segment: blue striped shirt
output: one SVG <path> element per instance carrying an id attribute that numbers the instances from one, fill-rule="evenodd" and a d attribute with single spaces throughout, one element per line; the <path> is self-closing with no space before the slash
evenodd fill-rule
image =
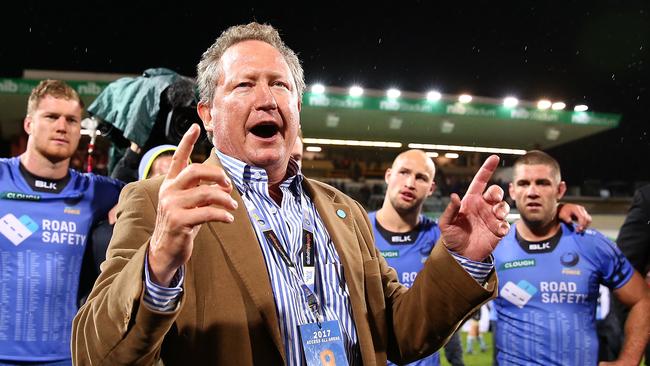
<path id="1" fill-rule="evenodd" d="M 155 284 L 150 278 L 148 262 L 148 252 L 145 256 L 145 292 L 143 296 L 144 303 L 151 309 L 162 312 L 171 312 L 176 310 L 178 299 L 183 290 L 182 286 L 184 278 L 184 266 L 181 266 L 172 279 L 169 287 L 165 287 Z"/>
<path id="2" fill-rule="evenodd" d="M 487 262 L 477 262 L 463 256 L 452 251 L 448 251 L 464 269 L 480 284 L 483 285 L 487 279 L 494 266 L 492 254 L 488 257 Z"/>
<path id="3" fill-rule="evenodd" d="M 326 320 L 338 320 L 341 327 L 345 349 L 350 365 L 361 364 L 357 335 L 353 319 L 348 289 L 343 276 L 341 263 L 332 241 L 313 203 L 301 186 L 303 177 L 294 161 L 290 162 L 288 169 L 290 173 L 280 186 L 283 195 L 280 206 L 269 195 L 269 185 L 267 173 L 264 169 L 253 167 L 217 151 L 219 159 L 247 205 L 251 204 L 263 214 L 294 264 L 299 275 L 303 275 L 303 266 L 300 257 L 302 239 L 303 199 L 314 220 L 314 245 L 316 249 L 316 277 L 313 290 L 320 300 L 322 314 Z M 281 334 L 284 341 L 287 365 L 305 365 L 298 325 L 316 322 L 315 316 L 308 307 L 305 295 L 296 277 L 292 275 L 276 250 L 268 244 L 258 225 L 251 219 L 257 237 L 264 256 L 275 299 Z"/>

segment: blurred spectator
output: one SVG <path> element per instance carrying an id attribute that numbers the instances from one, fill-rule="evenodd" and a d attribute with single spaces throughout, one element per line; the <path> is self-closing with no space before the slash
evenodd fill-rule
<path id="1" fill-rule="evenodd" d="M 644 279 L 650 270 L 650 184 L 639 189 L 635 192 L 634 199 L 624 223 L 620 230 L 617 240 L 617 244 L 621 250 L 630 261 L 634 268 L 641 273 Z"/>
<path id="2" fill-rule="evenodd" d="M 11 149 L 10 142 L 4 138 L 4 136 L 2 132 L 2 126 L 0 123 L 0 158 L 10 157 L 11 155 Z"/>
<path id="3" fill-rule="evenodd" d="M 483 316 L 483 306 L 474 313 L 469 321 L 469 329 L 467 337 L 466 352 L 468 354 L 474 354 L 474 342 L 478 340 L 479 348 L 482 353 L 487 352 L 487 345 L 485 339 L 483 335 L 487 330 L 483 327 L 480 326 L 481 320 Z"/>
<path id="4" fill-rule="evenodd" d="M 617 245 L 633 266 L 645 278 L 646 282 L 650 284 L 650 241 L 650 185 L 646 185 L 638 189 L 635 193 L 633 201 L 623 225 L 620 230 L 617 240 Z M 614 306 L 622 326 L 627 317 L 627 312 L 623 306 L 616 300 Z M 650 347 L 646 346 L 645 353 L 646 365 L 650 359 Z"/>
<path id="5" fill-rule="evenodd" d="M 132 149 L 128 149 L 134 154 L 126 154 L 116 166 L 113 175 L 129 179 L 137 173 L 138 180 L 141 180 L 167 174 L 169 169 L 174 151 L 176 151 L 176 146 L 172 145 L 161 145 L 153 148 L 143 155 L 141 159 L 133 160 L 139 155 Z M 113 226 L 116 220 L 109 215 L 107 219 L 98 223 L 93 230 L 91 235 L 93 260 L 95 265 L 94 278 L 98 276 L 101 271 L 100 266 L 106 257 L 106 253 L 113 231 Z M 137 171 L 134 167 L 134 160 L 137 164 Z M 92 287 L 93 279 L 88 290 Z"/>

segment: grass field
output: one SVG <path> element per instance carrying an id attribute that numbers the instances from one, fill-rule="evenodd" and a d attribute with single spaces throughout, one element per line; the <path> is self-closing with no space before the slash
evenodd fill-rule
<path id="1" fill-rule="evenodd" d="M 466 366 L 492 366 L 492 349 L 493 341 L 491 332 L 489 332 L 484 334 L 487 346 L 487 350 L 485 353 L 481 353 L 479 349 L 478 344 L 475 344 L 474 353 L 470 355 L 466 353 L 463 354 L 464 362 Z M 444 366 L 449 366 L 449 364 L 444 356 L 444 351 L 441 350 L 441 364 Z M 466 350 L 466 333 L 462 331 L 461 336 L 463 346 L 463 350 Z"/>

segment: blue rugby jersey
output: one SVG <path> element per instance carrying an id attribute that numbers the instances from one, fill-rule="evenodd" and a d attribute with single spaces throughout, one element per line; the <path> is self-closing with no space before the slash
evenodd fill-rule
<path id="1" fill-rule="evenodd" d="M 123 183 L 109 178 L 69 170 L 70 179 L 61 193 L 34 191 L 21 174 L 18 157 L 9 159 L 0 159 L 0 362 L 25 361 L 44 363 L 71 364 L 70 345 L 72 321 L 77 311 L 76 302 L 82 261 L 88 236 L 93 223 L 106 217 L 107 213 L 116 203 Z"/>
<path id="2" fill-rule="evenodd" d="M 397 271 L 399 282 L 410 288 L 420 270 L 421 271 L 427 258 L 440 236 L 440 230 L 437 223 L 424 215 L 420 215 L 420 221 L 417 229 L 409 233 L 399 234 L 394 234 L 387 240 L 378 227 L 375 211 L 368 214 L 373 229 L 375 240 L 375 245 L 390 266 Z M 418 361 L 408 364 L 412 366 L 440 366 L 440 360 L 439 351 Z M 394 365 L 390 361 L 388 365 Z"/>
<path id="3" fill-rule="evenodd" d="M 376 212 L 371 212 L 368 215 L 373 228 L 375 239 L 375 245 L 390 266 L 397 270 L 399 282 L 410 288 L 416 276 L 423 269 L 424 264 L 435 244 L 440 237 L 440 230 L 436 222 L 424 215 L 420 215 L 420 221 L 416 230 L 402 235 L 396 234 L 388 240 L 381 234 L 376 218 Z"/>
<path id="4" fill-rule="evenodd" d="M 612 289 L 618 289 L 629 281 L 633 273 L 633 268 L 614 243 L 595 230 L 588 230 L 583 234 L 576 233 L 571 225 L 562 224 L 559 242 L 548 241 L 538 243 L 518 242 L 515 225 L 498 245 L 494 253 L 499 282 L 499 296 L 495 301 L 498 325 L 496 336 L 497 358 L 500 365 L 598 365 L 598 343 L 595 314 L 600 283 Z"/>

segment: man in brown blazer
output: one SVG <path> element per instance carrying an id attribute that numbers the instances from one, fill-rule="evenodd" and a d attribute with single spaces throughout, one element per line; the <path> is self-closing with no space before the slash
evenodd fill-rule
<path id="1" fill-rule="evenodd" d="M 200 130 L 193 125 L 181 141 L 167 176 L 127 185 L 120 199 L 118 219 L 102 272 L 87 302 L 75 318 L 72 351 L 75 365 L 149 365 L 161 360 L 167 365 L 193 364 L 228 365 L 310 365 L 299 330 L 310 324 L 334 324 L 340 331 L 344 362 L 353 365 L 385 365 L 387 358 L 400 364 L 423 357 L 437 350 L 467 316 L 495 294 L 496 278 L 488 256 L 509 228 L 505 218 L 509 208 L 503 200 L 503 190 L 486 184 L 500 159 L 491 155 L 480 169 L 462 201 L 456 194 L 439 220 L 442 236 L 410 290 L 399 284 L 395 274 L 375 248 L 371 226 L 361 205 L 332 187 L 303 177 L 290 154 L 297 135 L 304 82 L 300 62 L 271 26 L 254 23 L 227 29 L 204 54 L 197 70 L 201 100 L 197 110 L 216 148 L 204 164 L 186 164 Z M 488 267 L 485 278 L 470 275 L 465 267 Z"/>

